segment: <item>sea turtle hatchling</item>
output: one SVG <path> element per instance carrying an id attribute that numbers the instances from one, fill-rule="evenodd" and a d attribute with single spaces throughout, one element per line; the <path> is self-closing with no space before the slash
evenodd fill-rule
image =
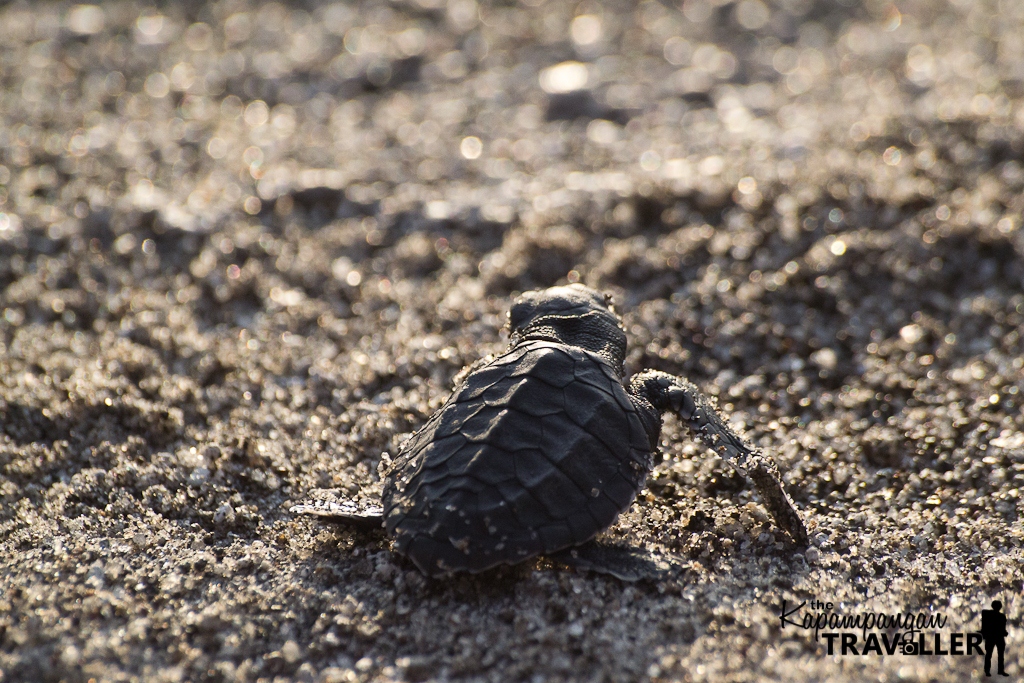
<path id="1" fill-rule="evenodd" d="M 459 571 L 472 573 L 584 546 L 629 508 L 654 464 L 663 413 L 673 411 L 711 448 L 752 481 L 777 524 L 799 544 L 807 544 L 807 531 L 781 481 L 776 464 L 767 456 L 746 444 L 726 423 L 709 400 L 688 380 L 657 371 L 645 370 L 623 384 L 626 337 L 609 296 L 578 284 L 523 293 L 509 311 L 510 344 L 497 358 L 485 358 L 463 372 L 450 399 L 403 445 L 384 477 L 381 506 L 319 501 L 293 507 L 293 511 L 360 525 L 384 526 L 396 549 L 431 577 Z"/>

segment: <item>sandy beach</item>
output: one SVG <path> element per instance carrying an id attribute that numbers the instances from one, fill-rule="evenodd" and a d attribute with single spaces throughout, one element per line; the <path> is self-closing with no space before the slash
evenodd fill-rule
<path id="1" fill-rule="evenodd" d="M 982 681 L 981 612 L 998 599 L 1007 618 L 1006 681 L 1024 674 L 1022 503 L 1024 476 L 1024 5 L 1013 0 L 686 0 L 682 2 L 406 0 L 285 4 L 223 0 L 211 3 L 7 3 L 0 7 L 0 681 L 807 681 Z M 810 532 L 810 545 L 800 548 L 773 524 L 752 486 L 668 417 L 647 487 L 601 541 L 635 548 L 669 567 L 666 575 L 630 583 L 542 559 L 473 576 L 427 579 L 380 535 L 293 515 L 289 507 L 320 495 L 369 500 L 380 494 L 379 466 L 445 401 L 461 368 L 507 346 L 506 311 L 518 292 L 579 281 L 612 294 L 628 335 L 627 376 L 651 368 L 687 377 L 715 399 L 734 427 L 775 460 Z"/>

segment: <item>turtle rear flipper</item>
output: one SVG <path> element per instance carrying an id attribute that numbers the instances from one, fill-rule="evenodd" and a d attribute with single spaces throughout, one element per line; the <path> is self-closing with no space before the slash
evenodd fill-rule
<path id="1" fill-rule="evenodd" d="M 290 507 L 291 513 L 310 515 L 329 521 L 367 529 L 382 528 L 384 521 L 383 509 L 379 504 L 356 501 L 343 500 L 339 501 L 318 499 Z"/>
<path id="2" fill-rule="evenodd" d="M 663 557 L 659 557 L 631 547 L 601 543 L 596 541 L 590 542 L 547 555 L 549 559 L 576 569 L 612 576 L 626 582 L 636 582 L 642 580 L 660 581 L 668 578 L 674 566 Z"/>

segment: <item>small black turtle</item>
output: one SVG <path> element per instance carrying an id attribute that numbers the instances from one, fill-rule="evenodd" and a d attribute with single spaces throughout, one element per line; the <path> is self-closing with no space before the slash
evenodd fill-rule
<path id="1" fill-rule="evenodd" d="M 384 477 L 382 507 L 318 502 L 294 507 L 293 511 L 364 525 L 384 525 L 396 551 L 409 557 L 425 574 L 435 576 L 458 571 L 475 572 L 583 546 L 631 506 L 655 460 L 663 412 L 672 411 L 691 427 L 706 444 L 752 480 L 774 519 L 799 544 L 807 543 L 806 529 L 783 487 L 776 464 L 733 432 L 705 396 L 688 380 L 657 371 L 643 371 L 623 385 L 626 337 L 609 296 L 578 284 L 525 293 L 514 302 L 509 313 L 510 345 L 500 357 L 481 360 L 459 375 L 453 395 L 403 446 Z"/>

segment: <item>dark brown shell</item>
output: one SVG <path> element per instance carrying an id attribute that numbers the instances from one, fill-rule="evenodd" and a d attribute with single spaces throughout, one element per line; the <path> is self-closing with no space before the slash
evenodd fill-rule
<path id="1" fill-rule="evenodd" d="M 453 571 L 476 572 L 581 544 L 612 524 L 619 513 L 627 509 L 642 486 L 652 461 L 651 424 L 646 426 L 614 369 L 600 356 L 575 347 L 544 341 L 524 342 L 469 375 L 453 396 L 403 447 L 384 482 L 383 501 L 386 527 L 397 548 L 426 573 L 435 575 Z"/>

